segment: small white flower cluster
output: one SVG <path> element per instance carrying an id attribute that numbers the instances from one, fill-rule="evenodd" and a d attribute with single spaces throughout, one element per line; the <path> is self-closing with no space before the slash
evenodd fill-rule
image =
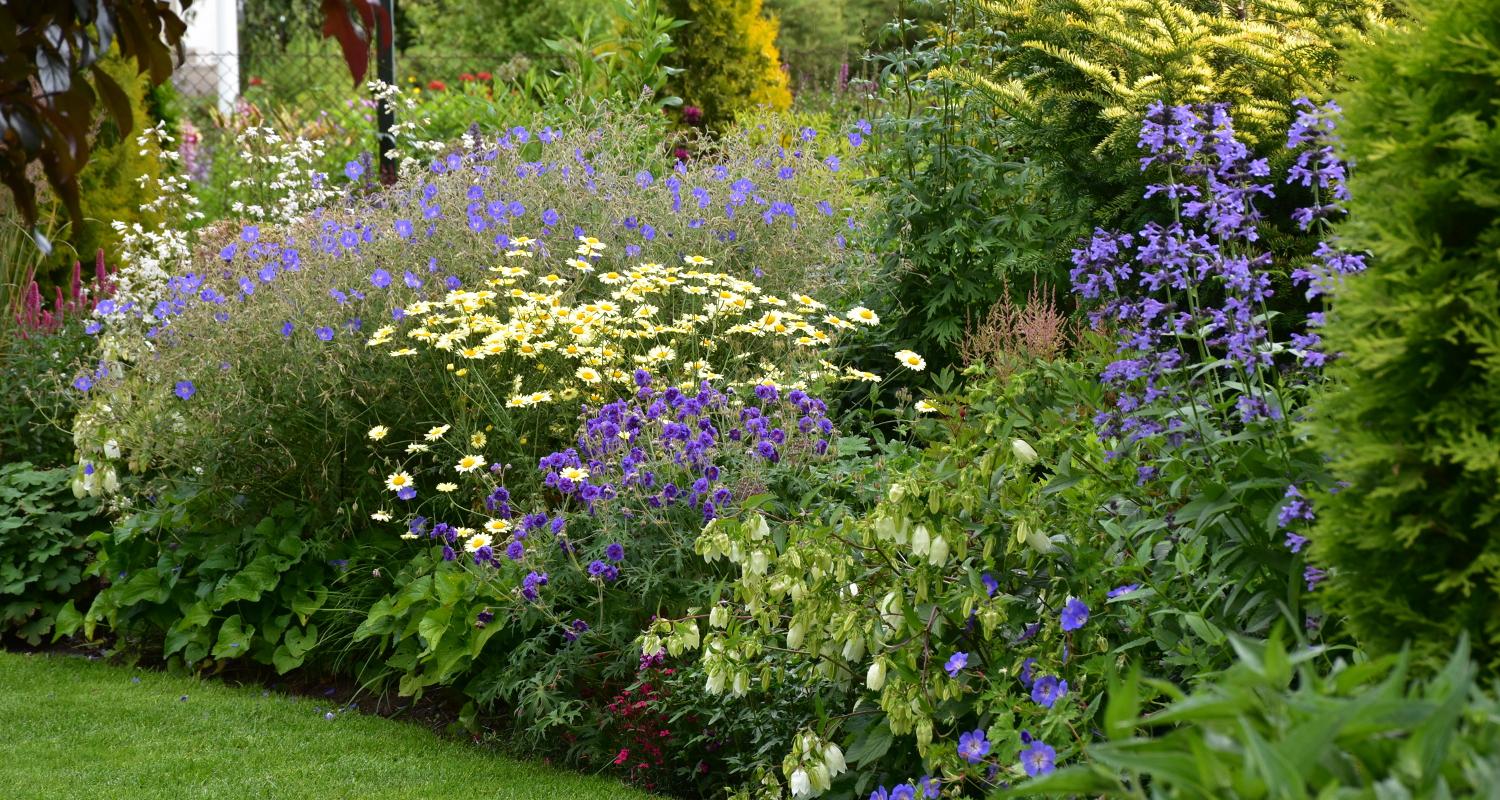
<path id="1" fill-rule="evenodd" d="M 423 138 L 422 134 L 431 123 L 430 117 L 417 117 L 418 102 L 415 98 L 402 92 L 399 87 L 375 79 L 367 82 L 366 87 L 374 101 L 387 103 L 397 120 L 390 130 L 392 148 L 398 152 L 406 151 L 398 165 L 398 174 L 404 176 L 424 172 L 428 167 L 427 159 L 423 157 L 424 153 L 436 153 L 447 148 L 448 144 L 439 140 Z M 462 138 L 463 147 L 468 151 L 478 145 L 466 132 Z"/>
<path id="2" fill-rule="evenodd" d="M 143 212 L 159 216 L 160 220 L 153 228 L 146 228 L 139 222 L 130 224 L 117 220 L 111 222 L 111 227 L 120 237 L 120 250 L 113 256 L 119 266 L 115 278 L 115 308 L 132 302 L 138 307 L 148 307 L 157 300 L 170 275 L 189 261 L 194 241 L 182 223 L 203 219 L 187 176 L 165 171 L 154 182 L 150 176 L 142 175 L 136 180 L 154 195 L 140 207 Z M 155 155 L 170 162 L 181 158 L 164 121 L 154 126 L 143 129 L 136 139 L 141 155 Z"/>
<path id="3" fill-rule="evenodd" d="M 791 752 L 783 762 L 783 772 L 787 775 L 792 798 L 801 798 L 819 795 L 831 788 L 832 779 L 848 770 L 843 752 L 836 743 L 824 739 L 809 731 L 803 731 L 796 738 Z"/>
<path id="4" fill-rule="evenodd" d="M 238 196 L 230 205 L 232 212 L 257 221 L 286 224 L 297 221 L 338 195 L 325 174 L 316 169 L 326 155 L 323 142 L 299 137 L 287 137 L 267 126 L 249 126 L 235 136 L 233 149 L 241 163 L 242 175 L 228 184 Z"/>

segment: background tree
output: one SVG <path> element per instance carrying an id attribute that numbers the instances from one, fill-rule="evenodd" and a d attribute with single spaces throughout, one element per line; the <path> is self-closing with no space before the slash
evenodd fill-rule
<path id="1" fill-rule="evenodd" d="M 108 114 L 120 131 L 128 134 L 135 121 L 129 94 L 98 63 L 114 46 L 156 85 L 168 79 L 173 69 L 172 51 L 179 48 L 186 25 L 165 0 L 98 0 L 94 3 L 79 3 L 68 0 L 37 0 L 0 5 L 0 178 L 11 191 L 16 206 L 42 250 L 51 246 L 35 226 L 38 212 L 34 164 L 38 164 L 75 225 L 83 223 L 77 176 L 90 157 L 95 104 L 102 100 Z M 183 0 L 184 10 L 192 2 Z"/>

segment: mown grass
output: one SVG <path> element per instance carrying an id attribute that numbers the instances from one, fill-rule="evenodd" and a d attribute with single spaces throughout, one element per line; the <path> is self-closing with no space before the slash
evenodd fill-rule
<path id="1" fill-rule="evenodd" d="M 420 798 L 512 800 L 551 798 L 647 800 L 650 796 L 606 779 L 578 775 L 512 760 L 460 742 L 444 740 L 417 725 L 349 712 L 326 720 L 327 703 L 142 670 L 111 666 L 71 656 L 0 653 L 0 798 L 11 800 L 94 798 L 228 798 Z"/>

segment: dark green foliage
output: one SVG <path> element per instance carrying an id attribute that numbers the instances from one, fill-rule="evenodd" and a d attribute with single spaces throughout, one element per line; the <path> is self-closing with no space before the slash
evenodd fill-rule
<path id="1" fill-rule="evenodd" d="M 932 39 L 876 59 L 888 80 L 899 81 L 890 115 L 877 123 L 879 141 L 869 164 L 873 185 L 885 202 L 884 227 L 879 232 L 882 263 L 891 278 L 889 295 L 876 301 L 888 325 L 883 331 L 895 347 L 911 347 L 924 355 L 934 371 L 957 361 L 959 342 L 972 322 L 983 318 L 1009 279 L 1049 269 L 1065 261 L 1071 233 L 1080 230 L 1079 218 L 1069 213 L 1065 199 L 1041 191 L 1042 169 L 1010 144 L 1014 129 L 977 90 L 942 76 L 911 79 L 957 63 L 988 63 L 996 57 L 996 38 L 974 27 L 971 15 L 954 14 L 944 25 L 967 31 L 945 48 Z M 1020 290 L 1031 285 L 1029 276 L 1010 281 Z"/>
<path id="2" fill-rule="evenodd" d="M 337 527 L 315 527 L 307 510 L 288 501 L 263 514 L 222 505 L 185 492 L 162 496 L 155 508 L 139 511 L 92 539 L 99 556 L 90 571 L 109 582 L 86 612 L 58 630 L 63 634 L 80 629 L 90 638 L 101 621 L 117 633 L 160 643 L 162 656 L 187 666 L 247 658 L 285 673 L 311 659 L 325 665 L 343 654 L 361 614 L 346 614 L 343 609 L 367 609 L 379 574 L 381 548 L 368 543 L 357 544 L 337 535 Z"/>
<path id="3" fill-rule="evenodd" d="M 77 395 L 68 384 L 71 371 L 92 349 L 92 341 L 82 331 L 82 324 L 74 320 L 52 335 L 33 331 L 23 337 L 19 329 L 0 329 L 0 395 L 0 463 L 25 459 L 45 468 L 74 463 L 74 447 L 70 426 L 73 403 Z"/>
<path id="4" fill-rule="evenodd" d="M 1240 660 L 1234 668 L 1186 696 L 1170 684 L 1133 677 L 1112 680 L 1104 718 L 1111 741 L 1088 748 L 1094 765 L 1073 767 L 1016 787 L 1005 797 L 1031 797 L 1056 792 L 1103 798 L 1136 798 L 1144 784 L 1155 798 L 1258 797 L 1289 798 L 1328 797 L 1386 798 L 1491 796 L 1500 778 L 1500 703 L 1476 681 L 1476 669 L 1465 643 L 1460 643 L 1441 672 L 1429 680 L 1409 683 L 1407 655 L 1349 662 L 1339 659 L 1326 671 L 1317 667 L 1326 656 L 1319 647 L 1288 651 L 1275 635 L 1267 643 L 1234 641 Z M 1141 716 L 1142 702 L 1164 694 L 1171 700 L 1164 710 Z M 1147 729 L 1157 734 L 1149 738 L 1134 735 Z"/>
<path id="5" fill-rule="evenodd" d="M 119 236 L 110 226 L 115 220 L 154 229 L 161 214 L 142 207 L 154 199 L 154 187 L 162 170 L 163 160 L 154 142 L 143 146 L 136 141 L 140 128 L 156 124 L 151 85 L 145 76 L 136 75 L 132 63 L 114 56 L 100 63 L 100 68 L 116 81 L 128 98 L 138 127 L 133 131 L 123 130 L 115 120 L 106 117 L 99 120 L 93 141 L 93 151 L 89 161 L 78 176 L 84 220 L 70 228 L 54 253 L 42 266 L 40 279 L 43 285 L 64 280 L 75 260 L 89 261 L 101 248 L 111 260 L 117 254 Z"/>
<path id="6" fill-rule="evenodd" d="M 1378 651 L 1394 650 L 1411 637 L 1423 654 L 1447 648 L 1462 630 L 1473 632 L 1476 653 L 1490 671 L 1500 665 L 1500 419 L 1500 1 L 1444 0 L 1419 14 L 1408 30 L 1358 54 L 1353 64 L 1363 80 L 1349 93 L 1343 135 L 1355 164 L 1350 222 L 1341 229 L 1349 247 L 1370 251 L 1370 271 L 1346 282 L 1327 330 L 1328 351 L 1345 354 L 1330 371 L 1338 386 L 1323 397 L 1314 429 L 1316 441 L 1332 458 L 1331 470 L 1349 486 L 1322 501 L 1313 554 L 1334 573 L 1330 593 L 1364 645 Z"/>
<path id="7" fill-rule="evenodd" d="M 84 541 L 92 530 L 105 526 L 95 515 L 98 506 L 92 498 L 75 499 L 70 490 L 71 470 L 64 468 L 47 469 L 22 461 L 0 464 L 0 634 L 12 634 L 34 645 L 41 641 L 61 615 L 78 617 L 72 599 L 78 595 L 88 554 Z"/>

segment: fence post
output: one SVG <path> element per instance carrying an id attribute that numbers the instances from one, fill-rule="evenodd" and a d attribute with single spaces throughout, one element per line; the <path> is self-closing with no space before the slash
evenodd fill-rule
<path id="1" fill-rule="evenodd" d="M 376 24 L 377 46 L 376 51 L 378 79 L 389 86 L 396 86 L 394 41 L 395 11 L 395 0 L 380 0 L 382 11 L 388 24 Z M 396 181 L 397 166 L 393 149 L 391 130 L 394 124 L 394 112 L 389 99 L 383 99 L 378 102 L 377 120 L 378 161 L 381 183 L 389 185 Z"/>

